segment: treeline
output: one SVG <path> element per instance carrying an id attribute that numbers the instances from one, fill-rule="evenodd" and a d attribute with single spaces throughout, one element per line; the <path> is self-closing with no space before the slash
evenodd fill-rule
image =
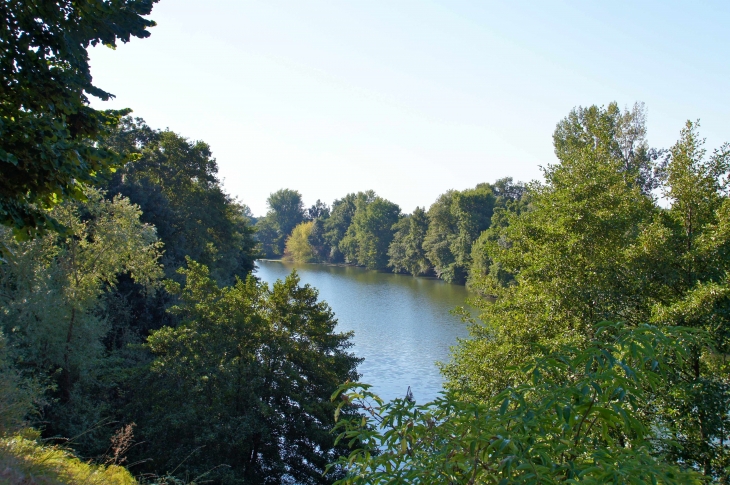
<path id="1" fill-rule="evenodd" d="M 217 165 L 207 144 L 187 139 L 171 131 L 151 129 L 143 120 L 126 117 L 97 139 L 96 149 L 110 151 L 128 162 L 96 178 L 94 186 L 82 186 L 79 198 L 69 198 L 44 212 L 47 223 L 59 230 L 48 229 L 21 237 L 9 227 L 0 226 L 0 434 L 6 435 L 31 424 L 42 431 L 41 438 L 70 446 L 81 457 L 101 465 L 127 465 L 140 481 L 154 483 L 209 481 L 217 483 L 330 483 L 339 476 L 337 470 L 325 474 L 325 466 L 346 450 L 331 436 L 335 407 L 328 398 L 344 380 L 356 380 L 358 359 L 348 352 L 350 335 L 335 332 L 336 318 L 312 287 L 300 285 L 296 274 L 269 287 L 251 275 L 259 252 L 249 209 L 224 192 L 217 175 Z"/>
<path id="2" fill-rule="evenodd" d="M 372 269 L 386 270 L 418 276 L 436 276 L 449 282 L 463 284 L 473 277 L 498 271 L 484 255 L 483 246 L 505 222 L 509 213 L 518 213 L 527 207 L 526 186 L 507 177 L 494 183 L 481 183 L 474 188 L 462 191 L 451 190 L 441 195 L 427 211 L 419 207 L 411 214 L 404 215 L 398 205 L 377 195 L 372 191 L 352 193 L 334 201 L 331 207 L 319 201 L 306 210 L 298 191 L 283 189 L 272 194 L 267 201 L 268 213 L 256 222 L 257 236 L 267 257 L 280 257 L 299 262 L 349 263 Z"/>

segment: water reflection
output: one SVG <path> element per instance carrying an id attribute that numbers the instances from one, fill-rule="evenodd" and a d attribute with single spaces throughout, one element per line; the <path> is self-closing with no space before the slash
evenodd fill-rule
<path id="1" fill-rule="evenodd" d="M 338 331 L 355 331 L 353 352 L 366 360 L 360 365 L 361 381 L 373 384 L 373 390 L 386 399 L 404 396 L 410 385 L 417 401 L 423 403 L 434 398 L 441 389 L 442 378 L 434 362 L 448 360 L 450 347 L 456 343 L 457 338 L 467 336 L 466 325 L 456 316 L 450 314 L 451 309 L 464 304 L 468 294 L 463 286 L 451 285 L 435 279 L 422 278 L 371 271 L 360 268 L 309 264 L 297 264 L 258 260 L 256 276 L 268 283 L 284 278 L 296 268 L 303 284 L 310 284 L 319 290 L 320 298 L 328 302 L 338 318 Z"/>

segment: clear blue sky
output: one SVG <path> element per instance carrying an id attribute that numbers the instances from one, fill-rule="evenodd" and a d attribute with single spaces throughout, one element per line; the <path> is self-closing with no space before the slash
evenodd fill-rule
<path id="1" fill-rule="evenodd" d="M 218 162 L 226 190 L 262 216 L 268 194 L 283 187 L 300 190 L 307 206 L 319 198 L 329 204 L 349 192 L 370 189 L 399 204 L 405 213 L 430 204 L 447 189 L 462 189 L 508 176 L 524 181 L 541 178 L 539 166 L 555 162 L 551 136 L 556 123 L 577 105 L 646 102 L 650 143 L 654 147 L 670 147 L 686 119 L 701 119 L 701 131 L 711 149 L 730 139 L 730 2 L 616 1 L 500 1 L 338 1 L 161 0 L 150 17 L 158 23 L 147 40 L 136 39 L 114 51 L 100 46 L 90 51 L 95 84 L 117 95 L 115 101 L 93 103 L 98 108 L 131 107 L 154 128 L 169 128 L 189 138 L 208 141 Z"/>

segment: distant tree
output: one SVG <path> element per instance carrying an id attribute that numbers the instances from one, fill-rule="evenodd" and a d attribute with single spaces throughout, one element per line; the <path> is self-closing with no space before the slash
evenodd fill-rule
<path id="1" fill-rule="evenodd" d="M 291 261 L 305 263 L 317 261 L 317 255 L 310 243 L 310 238 L 314 225 L 314 221 L 307 221 L 296 226 L 286 241 L 284 255 L 284 259 Z"/>
<path id="2" fill-rule="evenodd" d="M 375 193 L 371 190 L 365 192 L 351 193 L 340 199 L 334 201 L 332 207 L 330 217 L 324 221 L 324 238 L 331 249 L 330 255 L 328 259 L 332 262 L 340 262 L 344 261 L 344 255 L 341 250 L 340 244 L 351 224 L 357 208 L 356 200 L 361 200 L 368 202 L 372 201 L 375 197 Z"/>
<path id="3" fill-rule="evenodd" d="M 267 200 L 268 211 L 265 217 L 260 219 L 257 224 L 261 224 L 264 230 L 259 233 L 259 239 L 265 248 L 271 248 L 271 252 L 266 255 L 271 257 L 283 255 L 286 239 L 297 225 L 304 221 L 305 217 L 305 212 L 300 192 L 288 189 L 282 189 L 271 194 Z M 272 240 L 263 238 L 269 235 L 274 236 Z"/>
<path id="4" fill-rule="evenodd" d="M 367 197 L 359 197 L 356 201 L 356 210 L 345 236 L 340 242 L 339 246 L 347 261 L 372 269 L 386 269 L 388 262 L 388 248 L 393 238 L 394 231 L 393 227 L 401 217 L 400 206 L 380 197 L 376 196 L 370 201 Z"/>
<path id="5" fill-rule="evenodd" d="M 395 234 L 388 250 L 389 266 L 396 272 L 405 272 L 415 276 L 424 275 L 432 271 L 432 267 L 423 250 L 423 243 L 428 227 L 428 219 L 424 209 L 417 207 L 412 214 L 402 219 L 394 226 Z"/>
<path id="6" fill-rule="evenodd" d="M 329 243 L 326 236 L 326 219 L 319 218 L 312 221 L 312 228 L 308 240 L 317 261 L 324 262 L 333 260 L 332 255 L 332 248 Z"/>
<path id="7" fill-rule="evenodd" d="M 527 197 L 527 186 L 521 183 L 514 183 L 512 178 L 504 178 L 495 182 L 491 187 L 496 196 L 494 212 L 491 218 L 489 228 L 482 233 L 472 246 L 471 255 L 471 261 L 467 285 L 473 290 L 479 291 L 486 290 L 485 282 L 502 286 L 514 283 L 514 275 L 506 271 L 499 262 L 494 262 L 489 256 L 489 247 L 494 244 L 505 246 L 509 244 L 504 234 L 509 224 L 510 216 L 519 214 L 528 209 L 529 205 L 529 197 Z"/>
<path id="8" fill-rule="evenodd" d="M 471 250 L 473 243 L 483 231 L 490 227 L 492 217 L 496 199 L 491 186 L 487 184 L 480 184 L 475 189 L 467 190 L 455 194 L 451 210 L 457 221 L 458 233 L 451 245 L 451 250 L 455 258 L 455 275 L 461 275 L 456 278 L 461 283 L 465 282 L 466 274 L 471 263 Z"/>
<path id="9" fill-rule="evenodd" d="M 330 208 L 326 204 L 322 202 L 318 199 L 314 205 L 307 209 L 305 218 L 308 220 L 323 219 L 327 219 L 330 214 Z"/>
<path id="10" fill-rule="evenodd" d="M 336 319 L 326 303 L 317 300 L 317 291 L 308 285 L 300 286 L 296 273 L 269 288 L 252 277 L 221 289 L 210 276 L 205 267 L 190 261 L 188 269 L 182 270 L 186 282 L 180 293 L 181 302 L 174 310 L 181 315 L 183 323 L 176 328 L 165 327 L 149 337 L 147 347 L 155 358 L 135 392 L 138 426 L 147 445 L 139 456 L 155 456 L 154 462 L 141 465 L 159 473 L 170 472 L 179 477 L 194 477 L 202 475 L 219 483 L 244 483 L 257 484 L 280 483 L 318 484 L 333 482 L 335 474 L 323 474 L 326 464 L 344 452 L 342 445 L 336 446 L 331 431 L 336 405 L 328 399 L 343 381 L 357 379 L 356 366 L 360 359 L 348 352 L 351 334 L 335 333 Z"/>
<path id="11" fill-rule="evenodd" d="M 456 191 L 450 190 L 440 195 L 427 212 L 429 223 L 427 233 L 424 239 L 423 248 L 438 277 L 451 282 L 457 278 L 450 269 L 456 261 L 450 247 L 451 243 L 458 231 L 457 221 L 451 210 L 452 204 Z"/>
<path id="12" fill-rule="evenodd" d="M 432 264 L 437 276 L 449 282 L 462 284 L 466 281 L 471 263 L 472 244 L 490 224 L 496 198 L 490 184 L 480 184 L 476 188 L 463 191 L 450 191 L 440 196 L 428 211 L 429 228 L 424 241 L 423 247 L 429 260 Z"/>
<path id="13" fill-rule="evenodd" d="M 101 111 L 90 108 L 88 95 L 104 100 L 114 96 L 92 85 L 87 47 L 102 44 L 114 48 L 118 40 L 127 43 L 131 37 L 145 38 L 149 36 L 148 28 L 156 23 L 142 17 L 150 13 L 156 0 L 124 0 L 109 2 L 82 0 L 54 2 L 3 2 L 0 6 L 2 44 L 0 94 L 0 222 L 26 231 L 54 224 L 45 210 L 66 197 L 83 199 L 83 185 L 96 182 L 99 176 L 110 172 L 124 160 L 119 155 L 95 143 L 110 127 L 115 125 L 124 111 Z"/>

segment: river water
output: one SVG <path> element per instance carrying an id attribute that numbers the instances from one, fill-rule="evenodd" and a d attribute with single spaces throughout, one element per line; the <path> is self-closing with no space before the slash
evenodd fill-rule
<path id="1" fill-rule="evenodd" d="M 289 275 L 295 268 L 303 284 L 310 284 L 319 290 L 319 297 L 330 305 L 338 320 L 337 331 L 354 331 L 352 352 L 365 359 L 358 368 L 362 382 L 373 385 L 372 390 L 387 400 L 405 396 L 409 385 L 417 402 L 424 403 L 435 398 L 442 387 L 442 378 L 435 362 L 449 360 L 449 347 L 468 335 L 466 324 L 457 316 L 450 313 L 456 306 L 463 306 L 468 295 L 465 287 L 446 283 L 437 279 L 413 277 L 367 270 L 360 268 L 261 260 L 257 264 L 256 276 L 270 284 Z"/>

